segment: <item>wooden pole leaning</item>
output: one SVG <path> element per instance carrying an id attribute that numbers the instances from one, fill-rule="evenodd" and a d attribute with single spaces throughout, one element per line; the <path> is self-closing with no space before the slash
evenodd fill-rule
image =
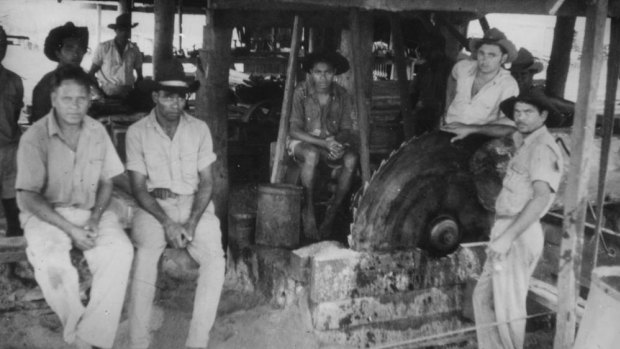
<path id="1" fill-rule="evenodd" d="M 284 166 L 283 162 L 287 136 L 288 136 L 289 123 L 293 100 L 293 94 L 295 86 L 298 57 L 300 46 L 301 37 L 302 21 L 299 15 L 295 15 L 293 24 L 292 39 L 287 69 L 285 87 L 280 119 L 277 142 L 274 157 L 273 167 L 271 172 L 270 183 L 280 183 L 284 176 Z"/>
<path id="2" fill-rule="evenodd" d="M 407 73 L 407 59 L 405 53 L 403 34 L 399 14 L 391 14 L 390 17 L 391 30 L 393 39 L 394 59 L 396 70 L 396 74 L 398 82 L 400 95 L 401 116 L 403 120 L 403 125 L 408 125 L 411 127 L 405 127 L 405 138 L 408 139 L 415 135 L 414 121 L 409 119 L 415 117 L 412 113 L 413 109 L 409 95 L 409 85 Z"/>
<path id="3" fill-rule="evenodd" d="M 603 41 L 608 8 L 608 0 L 598 0 L 587 3 L 586 27 L 583 44 L 583 54 L 581 62 L 578 93 L 571 139 L 571 156 L 564 212 L 563 230 L 559 263 L 558 288 L 559 292 L 554 349 L 571 349 L 575 340 L 576 312 L 576 303 L 579 287 L 579 277 L 581 273 L 581 265 L 587 196 L 587 188 L 589 177 L 589 156 L 593 143 L 596 114 L 595 105 L 601 65 L 603 58 Z"/>
<path id="4" fill-rule="evenodd" d="M 611 140 L 613 134 L 614 122 L 614 111 L 618 80 L 620 73 L 620 18 L 611 18 L 611 27 L 609 49 L 607 64 L 607 71 L 606 90 L 603 123 L 603 135 L 601 147 L 596 208 L 596 221 L 595 236 L 598 237 L 595 243 L 595 249 L 593 267 L 597 267 L 599 239 L 603 239 L 602 232 L 603 215 L 605 194 L 605 184 L 610 152 Z"/>
<path id="5" fill-rule="evenodd" d="M 365 185 L 370 179 L 370 166 L 369 143 L 369 102 L 366 97 L 364 92 L 363 73 L 363 62 L 360 62 L 360 54 L 356 54 L 366 49 L 361 44 L 361 38 L 360 17 L 358 9 L 352 9 L 350 17 L 351 23 L 351 33 L 353 44 L 353 52 L 351 66 L 353 69 L 354 91 L 355 90 L 354 96 L 357 114 L 359 122 L 360 148 L 360 161 L 362 176 L 362 180 Z"/>

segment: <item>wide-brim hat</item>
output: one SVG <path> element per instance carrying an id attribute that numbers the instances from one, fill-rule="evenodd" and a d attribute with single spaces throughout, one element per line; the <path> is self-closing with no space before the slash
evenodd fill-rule
<path id="1" fill-rule="evenodd" d="M 509 118 L 514 120 L 514 107 L 517 102 L 521 102 L 537 106 L 541 111 L 546 110 L 548 114 L 545 123 L 548 127 L 557 127 L 562 125 L 564 120 L 560 111 L 556 108 L 548 97 L 543 92 L 536 89 L 523 93 L 518 96 L 509 98 L 500 103 L 500 110 Z"/>
<path id="2" fill-rule="evenodd" d="M 198 90 L 200 85 L 199 81 L 187 79 L 181 62 L 175 59 L 172 59 L 164 62 L 157 69 L 157 76 L 155 80 L 144 80 L 141 84 L 141 89 L 146 89 L 152 91 L 161 91 L 159 90 L 181 93 L 192 93 Z"/>
<path id="3" fill-rule="evenodd" d="M 48 59 L 58 62 L 59 60 L 55 52 L 61 48 L 65 39 L 70 38 L 76 38 L 79 40 L 79 44 L 86 50 L 88 46 L 89 36 L 88 27 L 77 27 L 71 22 L 67 22 L 65 25 L 54 28 L 49 32 L 44 44 L 44 53 Z"/>
<path id="4" fill-rule="evenodd" d="M 120 15 L 116 17 L 115 23 L 111 24 L 108 25 L 108 28 L 113 29 L 123 28 L 127 28 L 127 29 L 136 27 L 139 23 L 131 23 L 131 15 L 127 13 Z"/>
<path id="5" fill-rule="evenodd" d="M 470 39 L 469 43 L 469 47 L 471 54 L 472 58 L 476 59 L 477 50 L 481 45 L 486 44 L 492 44 L 497 45 L 502 47 L 506 50 L 507 54 L 507 59 L 505 63 L 509 63 L 514 61 L 517 57 L 517 51 L 516 46 L 511 42 L 513 41 L 508 40 L 505 34 L 496 28 L 491 28 L 484 34 L 483 38 L 474 38 Z"/>
<path id="6" fill-rule="evenodd" d="M 531 71 L 535 74 L 541 72 L 544 68 L 543 63 L 538 59 L 534 57 L 530 51 L 524 48 L 520 48 L 518 52 L 517 57 L 511 64 L 510 71 L 514 72 Z"/>
<path id="7" fill-rule="evenodd" d="M 309 72 L 313 68 L 316 63 L 321 62 L 325 62 L 331 65 L 334 69 L 335 75 L 339 75 L 348 71 L 350 67 L 349 62 L 346 58 L 339 53 L 335 51 L 321 51 L 319 52 L 314 52 L 307 55 L 302 63 L 302 68 L 305 72 Z"/>

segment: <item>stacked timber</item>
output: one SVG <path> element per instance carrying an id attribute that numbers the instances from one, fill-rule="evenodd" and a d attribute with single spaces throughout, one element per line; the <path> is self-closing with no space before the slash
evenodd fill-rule
<path id="1" fill-rule="evenodd" d="M 370 139 L 369 141 L 370 153 L 374 155 L 387 155 L 393 150 L 398 148 L 404 139 L 402 123 L 400 100 L 400 93 L 398 87 L 398 81 L 373 81 L 371 109 L 370 114 Z"/>

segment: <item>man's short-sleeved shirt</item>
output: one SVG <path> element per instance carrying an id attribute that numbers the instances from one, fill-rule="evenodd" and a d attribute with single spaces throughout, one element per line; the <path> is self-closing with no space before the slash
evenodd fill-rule
<path id="1" fill-rule="evenodd" d="M 544 125 L 525 138 L 523 142 L 509 162 L 501 191 L 496 201 L 495 209 L 498 216 L 515 216 L 519 214 L 533 197 L 534 193 L 533 186 L 533 181 L 542 181 L 548 184 L 550 188 L 554 193 L 547 206 L 540 216 L 546 214 L 552 203 L 559 186 L 564 166 L 561 152 L 553 137 Z"/>
<path id="2" fill-rule="evenodd" d="M 213 151 L 213 145 L 211 133 L 206 123 L 185 113 L 181 116 L 173 139 L 169 138 L 156 120 L 155 109 L 150 114 L 128 128 L 126 139 L 127 169 L 146 175 L 147 179 L 147 190 L 151 191 L 156 188 L 166 188 L 177 194 L 186 195 L 194 194 L 197 190 L 200 179 L 199 172 L 211 164 L 217 159 Z"/>
<path id="3" fill-rule="evenodd" d="M 0 65 L 0 148 L 12 144 L 16 144 L 19 140 L 21 133 L 18 124 L 21 109 L 23 106 L 23 86 L 22 79 L 16 74 Z"/>
<path id="4" fill-rule="evenodd" d="M 500 118 L 500 111 L 499 106 L 502 101 L 519 94 L 519 90 L 517 82 L 510 74 L 510 72 L 502 68 L 494 78 L 483 86 L 477 94 L 473 96 L 471 95 L 473 83 L 478 69 L 476 60 L 463 60 L 456 63 L 452 71 L 452 76 L 456 81 L 456 91 L 454 99 L 449 106 L 447 112 L 445 119 L 446 124 L 457 122 L 467 124 L 483 125 L 497 122 Z M 506 117 L 501 119 L 511 124 Z"/>
<path id="5" fill-rule="evenodd" d="M 117 95 L 128 92 L 132 88 L 135 81 L 133 70 L 142 68 L 142 55 L 136 44 L 130 42 L 126 45 L 122 55 L 119 52 L 113 39 L 100 44 L 95 51 L 92 62 L 102 68 L 95 74 L 101 85 L 102 90 L 108 95 Z"/>
<path id="6" fill-rule="evenodd" d="M 290 121 L 290 125 L 297 125 L 300 129 L 317 136 L 323 138 L 336 135 L 343 130 L 354 130 L 358 128 L 355 122 L 356 118 L 353 114 L 352 99 L 345 88 L 333 82 L 329 102 L 325 107 L 321 107 L 318 98 L 316 90 L 310 81 L 304 81 L 294 91 L 292 108 Z"/>
<path id="7" fill-rule="evenodd" d="M 17 174 L 16 189 L 39 193 L 54 207 L 74 207 L 86 209 L 91 209 L 94 205 L 100 179 L 109 179 L 124 172 L 122 163 L 103 125 L 88 116 L 84 118 L 76 151 L 72 150 L 65 142 L 53 112 L 50 112 L 26 131 L 20 140 L 17 157 Z M 20 205 L 20 209 L 27 215 L 31 214 Z"/>

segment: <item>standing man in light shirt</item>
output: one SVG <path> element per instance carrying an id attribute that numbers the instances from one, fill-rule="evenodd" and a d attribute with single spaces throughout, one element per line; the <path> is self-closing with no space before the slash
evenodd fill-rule
<path id="1" fill-rule="evenodd" d="M 495 27 L 486 32 L 482 39 L 474 39 L 470 41 L 470 49 L 473 59 L 459 61 L 453 68 L 448 84 L 447 102 L 448 108 L 445 117 L 445 124 L 474 125 L 501 124 L 514 125 L 512 121 L 500 114 L 499 106 L 502 101 L 519 94 L 518 84 L 508 71 L 502 68 L 503 64 L 512 62 L 517 56 L 517 50 L 513 43 L 507 39 L 505 35 Z"/>
<path id="2" fill-rule="evenodd" d="M 118 326 L 133 255 L 133 248 L 115 214 L 107 209 L 111 197 L 113 177 L 124 172 L 123 166 L 105 129 L 100 123 L 86 115 L 90 102 L 90 77 L 78 66 L 65 66 L 54 70 L 51 81 L 51 94 L 52 110 L 29 128 L 22 137 L 18 148 L 16 189 L 21 221 L 28 247 L 26 251 L 29 262 L 33 265 L 36 279 L 48 304 L 58 316 L 64 328 L 63 335 L 66 342 L 75 344 L 79 349 L 112 348 Z M 89 303 L 85 308 L 81 303 L 77 271 L 71 263 L 69 252 L 73 246 L 83 251 L 93 276 Z"/>
<path id="3" fill-rule="evenodd" d="M 115 31 L 115 38 L 100 44 L 95 51 L 89 73 L 97 78 L 105 94 L 110 97 L 125 98 L 134 87 L 134 83 L 143 79 L 142 70 L 142 54 L 136 44 L 130 42 L 132 28 L 136 27 L 138 23 L 131 23 L 131 16 L 128 14 L 120 14 L 114 23 L 107 26 Z M 134 77 L 134 69 L 136 72 L 136 77 Z"/>
<path id="4" fill-rule="evenodd" d="M 128 129 L 126 141 L 129 174 L 134 196 L 140 207 L 133 219 L 132 237 L 137 248 L 131 292 L 129 313 L 130 333 L 130 349 L 147 349 L 151 340 L 148 327 L 153 306 L 158 262 L 166 246 L 186 249 L 190 256 L 200 265 L 194 302 L 194 307 L 186 344 L 186 348 L 207 348 L 209 333 L 214 322 L 224 279 L 225 260 L 221 242 L 220 223 L 214 213 L 214 205 L 212 201 L 213 182 L 212 165 L 216 159 L 209 128 L 206 123 L 184 112 L 187 94 L 196 90 L 197 84 L 187 84 L 181 62 L 173 60 L 162 66 L 151 97 L 156 105 L 149 115 L 134 124 Z"/>

